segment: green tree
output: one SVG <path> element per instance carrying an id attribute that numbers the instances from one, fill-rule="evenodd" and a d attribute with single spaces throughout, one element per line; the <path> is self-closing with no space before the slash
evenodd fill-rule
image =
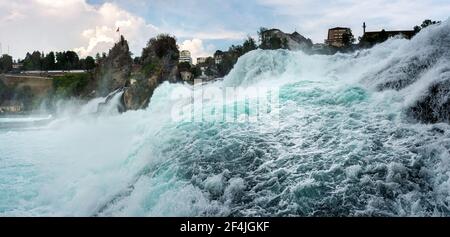
<path id="1" fill-rule="evenodd" d="M 258 46 L 262 49 L 276 50 L 277 49 L 285 49 L 288 47 L 287 44 L 287 39 L 280 38 L 279 36 L 272 31 L 270 31 L 265 28 L 261 28 L 258 32 L 258 33 L 260 40 L 260 46 Z"/>
<path id="2" fill-rule="evenodd" d="M 351 30 L 350 28 L 350 30 L 343 34 L 343 42 L 346 46 L 350 46 L 352 44 L 356 41 L 354 36 Z"/>
<path id="3" fill-rule="evenodd" d="M 43 70 L 55 70 L 56 68 L 56 60 L 54 52 L 51 52 L 45 56 L 43 60 L 42 67 Z"/>
<path id="4" fill-rule="evenodd" d="M 170 66 L 174 66 L 177 65 L 179 57 L 179 50 L 176 41 L 175 37 L 165 34 L 162 34 L 150 39 L 145 48 L 143 49 L 140 60 L 143 70 L 145 76 L 149 76 L 150 74 L 157 73 L 163 74 L 167 73 L 166 69 Z"/>
<path id="5" fill-rule="evenodd" d="M 77 73 L 75 74 L 67 74 L 53 78 L 53 84 L 55 91 L 57 97 L 62 98 L 70 97 L 79 96 L 83 93 L 83 91 L 87 86 L 89 82 L 90 77 L 88 73 Z"/>
<path id="6" fill-rule="evenodd" d="M 258 48 L 256 41 L 252 37 L 248 37 L 243 43 L 242 45 L 233 45 L 229 47 L 228 51 L 225 52 L 218 50 L 214 53 L 214 58 L 221 57 L 221 62 L 216 64 L 215 60 L 212 58 L 208 59 L 204 66 L 206 67 L 205 74 L 209 76 L 224 76 L 228 74 L 233 68 L 239 57 L 240 57 L 250 51 L 254 50 Z M 261 28 L 261 32 L 266 30 L 262 29 Z"/>
<path id="7" fill-rule="evenodd" d="M 214 57 L 217 57 L 225 55 L 224 54 L 224 52 L 220 50 L 216 50 L 215 54 L 214 52 Z"/>
<path id="8" fill-rule="evenodd" d="M 268 28 L 262 27 L 261 26 L 257 33 L 259 38 L 260 39 L 258 39 L 261 45 L 265 40 L 265 32 L 268 31 Z"/>
<path id="9" fill-rule="evenodd" d="M 414 32 L 417 33 L 421 31 L 421 27 L 419 26 L 415 26 L 414 28 Z"/>
<path id="10" fill-rule="evenodd" d="M 414 31 L 417 33 L 421 31 L 421 30 L 426 28 L 432 25 L 439 24 L 442 22 L 440 21 L 434 21 L 430 19 L 425 19 L 427 20 L 424 20 L 420 26 L 416 26 L 414 27 Z"/>
<path id="11" fill-rule="evenodd" d="M 72 51 L 68 51 L 65 53 L 66 61 L 67 65 L 66 63 L 67 70 L 73 70 L 80 69 L 79 58 L 79 57 L 76 52 Z"/>
<path id="12" fill-rule="evenodd" d="M 0 72 L 4 73 L 12 70 L 13 60 L 11 56 L 6 54 L 5 54 L 0 57 Z"/>
<path id="13" fill-rule="evenodd" d="M 144 62 L 151 60 L 152 57 L 156 56 L 159 58 L 161 58 L 165 56 L 171 54 L 169 55 L 173 58 L 171 59 L 178 59 L 179 55 L 179 51 L 178 46 L 177 46 L 175 37 L 165 34 L 162 34 L 150 39 L 148 43 L 146 48 L 144 48 L 141 56 L 141 60 Z"/>
<path id="14" fill-rule="evenodd" d="M 26 70 L 41 70 L 42 68 L 42 62 L 41 53 L 38 51 L 34 51 L 32 54 L 28 53 L 27 53 L 25 58 L 23 61 L 25 71 Z"/>
<path id="15" fill-rule="evenodd" d="M 65 52 L 57 52 L 56 55 L 56 69 L 59 70 L 66 70 L 67 61 L 65 56 Z"/>
<path id="16" fill-rule="evenodd" d="M 196 66 L 195 66 L 191 68 L 191 73 L 193 74 L 193 78 L 197 78 L 202 75 L 202 71 L 200 67 Z"/>
<path id="17" fill-rule="evenodd" d="M 192 66 L 191 65 L 190 63 L 186 62 L 182 62 L 178 64 L 178 69 L 180 72 L 187 71 L 191 71 Z"/>
<path id="18" fill-rule="evenodd" d="M 248 37 L 248 38 L 243 44 L 243 50 L 244 54 L 251 51 L 256 50 L 258 47 L 255 41 L 252 37 Z"/>
<path id="19" fill-rule="evenodd" d="M 95 59 L 93 57 L 89 56 L 87 56 L 85 60 L 85 65 L 84 69 L 87 70 L 91 70 L 95 68 L 96 66 Z"/>
<path id="20" fill-rule="evenodd" d="M 425 19 L 421 25 L 422 30 L 423 29 L 429 26 L 440 23 L 440 21 L 435 21 L 428 19 L 426 19 L 426 21 Z"/>
<path id="21" fill-rule="evenodd" d="M 77 53 L 73 51 L 67 51 L 63 52 L 57 52 L 56 55 L 56 69 L 61 70 L 73 70 L 82 69 L 79 57 Z"/>
<path id="22" fill-rule="evenodd" d="M 101 57 L 100 53 L 97 53 L 95 57 L 95 61 L 98 65 L 100 63 L 102 58 Z"/>

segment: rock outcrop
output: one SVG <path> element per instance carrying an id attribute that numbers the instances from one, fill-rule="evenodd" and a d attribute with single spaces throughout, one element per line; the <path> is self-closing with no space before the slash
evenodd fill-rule
<path id="1" fill-rule="evenodd" d="M 450 123 L 450 70 L 449 72 L 449 79 L 443 82 L 439 82 L 431 86 L 428 90 L 426 96 L 422 99 L 418 101 L 407 111 L 409 115 L 420 120 L 421 121 L 427 123 L 432 123 L 445 122 Z"/>
<path id="2" fill-rule="evenodd" d="M 174 82 L 181 81 L 181 77 L 177 65 L 178 65 L 179 53 L 175 38 L 167 35 L 160 35 L 151 39 L 143 51 L 139 61 L 133 62 L 127 41 L 122 36 L 119 42 L 109 51 L 108 55 L 102 58 L 95 73 L 95 80 L 97 83 L 97 88 L 96 92 L 97 96 L 105 96 L 112 93 L 115 95 L 114 91 L 120 91 L 121 95 L 120 102 L 117 109 L 121 112 L 146 108 L 154 91 L 160 83 L 165 81 Z M 108 98 L 105 103 L 108 103 Z"/>
<path id="3" fill-rule="evenodd" d="M 178 66 L 179 53 L 175 38 L 167 35 L 161 35 L 150 40 L 146 48 L 143 49 L 139 71 L 134 72 L 134 75 L 132 79 L 125 90 L 122 98 L 124 110 L 134 110 L 143 109 L 147 107 L 150 101 L 152 94 L 159 84 L 165 81 L 173 82 L 177 82 L 181 80 L 178 70 Z"/>
<path id="4" fill-rule="evenodd" d="M 186 71 L 182 71 L 181 73 L 180 71 L 181 80 L 184 81 L 189 82 L 193 81 L 194 77 L 193 79 L 194 76 L 192 72 Z"/>
<path id="5" fill-rule="evenodd" d="M 98 86 L 97 94 L 100 96 L 104 96 L 120 88 L 128 86 L 132 69 L 133 61 L 129 49 L 128 43 L 122 35 L 119 42 L 115 44 L 106 57 L 101 59 L 95 74 Z"/>
<path id="6" fill-rule="evenodd" d="M 123 95 L 123 104 L 124 110 L 136 110 L 146 108 L 148 105 L 155 89 L 156 89 L 159 84 L 158 80 L 159 80 L 157 76 L 150 76 L 149 78 L 137 80 L 128 87 L 125 91 Z"/>

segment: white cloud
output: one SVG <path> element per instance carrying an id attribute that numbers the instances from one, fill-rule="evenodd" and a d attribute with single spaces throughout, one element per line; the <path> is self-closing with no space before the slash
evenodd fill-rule
<path id="1" fill-rule="evenodd" d="M 196 63 L 198 57 L 204 57 L 211 56 L 213 53 L 214 47 L 211 45 L 205 48 L 201 39 L 195 38 L 196 39 L 189 40 L 185 40 L 180 46 L 180 50 L 189 50 L 193 59 L 193 63 Z"/>
<path id="2" fill-rule="evenodd" d="M 193 32 L 188 32 L 181 30 L 177 30 L 174 32 L 177 37 L 194 38 L 205 40 L 234 40 L 243 39 L 246 37 L 246 33 L 243 32 L 233 31 L 222 30 L 206 31 L 201 30 Z"/>
<path id="3" fill-rule="evenodd" d="M 115 30 L 120 26 L 120 31 L 129 41 L 132 52 L 139 55 L 142 48 L 150 37 L 154 36 L 158 31 L 157 27 L 147 23 L 143 18 L 136 16 L 112 3 L 106 3 L 97 7 L 87 4 L 85 0 L 19 0 L 12 2 L 8 0 L 0 0 L 0 41 L 3 45 L 3 52 L 8 44 L 11 49 L 11 54 L 16 58 L 23 58 L 27 52 L 38 50 L 47 52 L 72 49 L 77 51 L 83 56 L 94 55 L 98 52 L 106 52 L 120 36 Z"/>
<path id="4" fill-rule="evenodd" d="M 119 38 L 122 33 L 129 41 L 131 50 L 136 54 L 140 54 L 140 51 L 150 37 L 154 36 L 158 32 L 158 28 L 152 25 L 146 23 L 144 19 L 133 15 L 130 13 L 121 9 L 115 5 L 108 3 L 104 3 L 97 11 L 97 20 L 94 28 L 90 28 L 82 32 L 82 36 L 88 41 L 88 45 L 75 49 L 82 55 L 91 55 L 94 53 L 107 51 Z M 116 32 L 118 28 L 120 32 Z"/>

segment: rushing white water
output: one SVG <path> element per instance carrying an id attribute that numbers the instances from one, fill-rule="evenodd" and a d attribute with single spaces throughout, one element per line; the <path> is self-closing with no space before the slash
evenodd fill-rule
<path id="1" fill-rule="evenodd" d="M 31 122 L 35 122 L 47 120 L 49 120 L 53 117 L 51 115 L 48 115 L 44 116 L 38 116 L 14 117 L 0 117 L 0 123 L 18 123 Z"/>
<path id="2" fill-rule="evenodd" d="M 266 113 L 258 123 L 208 122 L 177 122 L 172 120 L 171 109 L 174 103 L 188 104 L 190 99 L 171 100 L 172 92 L 182 87 L 190 90 L 192 86 L 164 83 L 155 91 L 148 109 L 123 113 L 105 113 L 79 116 L 69 113 L 41 129 L 30 130 L 0 129 L 0 215 L 9 216 L 299 216 L 450 216 L 450 126 L 446 123 L 427 125 L 414 122 L 405 115 L 405 110 L 426 93 L 429 85 L 437 80 L 443 80 L 449 47 L 441 43 L 450 40 L 450 22 L 426 29 L 412 40 L 392 39 L 372 49 L 350 54 L 339 54 L 332 56 L 306 55 L 301 52 L 275 51 L 253 51 L 241 58 L 231 73 L 224 80 L 205 85 L 204 88 L 234 86 L 242 88 L 253 86 L 279 88 L 279 123 L 274 127 L 271 115 Z M 433 55 L 433 64 L 414 76 L 405 76 L 411 57 L 420 62 L 436 51 L 445 53 Z M 398 90 L 379 90 L 379 86 L 403 77 L 412 81 Z M 102 101 L 96 100 L 80 111 L 92 111 L 92 105 Z M 215 100 L 205 102 L 205 107 L 214 106 Z"/>

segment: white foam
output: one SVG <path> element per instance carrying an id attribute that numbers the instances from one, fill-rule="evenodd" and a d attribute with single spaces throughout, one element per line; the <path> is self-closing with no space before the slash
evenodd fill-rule
<path id="1" fill-rule="evenodd" d="M 447 22 L 423 32 L 413 40 L 393 39 L 372 49 L 349 54 L 339 54 L 331 56 L 307 55 L 301 52 L 277 51 L 255 51 L 243 56 L 230 74 L 221 81 L 206 85 L 219 87 L 234 86 L 241 88 L 252 86 L 278 87 L 280 91 L 280 126 L 273 126 L 273 116 L 267 114 L 260 123 L 188 122 L 176 122 L 171 119 L 171 106 L 176 103 L 187 104 L 193 98 L 171 99 L 171 92 L 181 87 L 192 91 L 192 86 L 164 83 L 155 90 L 148 109 L 123 113 L 97 113 L 97 108 L 106 98 L 95 99 L 83 107 L 79 102 L 64 105 L 56 120 L 44 129 L 22 131 L 0 132 L 0 216 L 220 216 L 227 215 L 244 216 L 379 215 L 414 216 L 449 215 L 450 139 L 449 124 L 430 125 L 412 124 L 405 120 L 403 111 L 413 100 L 422 95 L 429 84 L 441 79 L 438 64 L 421 74 L 415 82 L 399 91 L 377 91 L 377 84 L 392 81 L 388 74 L 377 74 L 385 68 L 398 62 L 410 55 L 427 53 L 420 48 L 433 43 L 433 35 L 445 37 L 450 28 Z M 115 112 L 118 95 L 105 111 Z M 218 101 L 208 100 L 206 106 L 214 106 Z"/>

